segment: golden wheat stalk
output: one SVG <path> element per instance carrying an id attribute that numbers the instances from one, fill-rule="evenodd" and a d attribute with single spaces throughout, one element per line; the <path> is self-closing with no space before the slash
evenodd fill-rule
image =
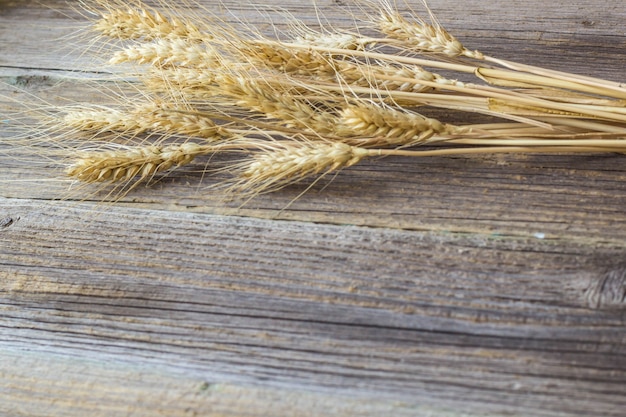
<path id="1" fill-rule="evenodd" d="M 425 150 L 381 149 L 368 149 L 341 143 L 307 142 L 298 141 L 265 143 L 247 160 L 235 167 L 239 178 L 230 191 L 240 195 L 255 195 L 275 191 L 310 177 L 320 177 L 354 165 L 366 158 L 388 156 L 401 156 L 414 158 L 459 155 L 506 153 L 557 153 L 578 152 L 587 153 L 626 152 L 626 141 L 584 141 L 568 146 L 564 141 L 520 140 L 513 143 L 506 141 L 499 143 L 474 141 L 472 144 L 481 146 Z"/>

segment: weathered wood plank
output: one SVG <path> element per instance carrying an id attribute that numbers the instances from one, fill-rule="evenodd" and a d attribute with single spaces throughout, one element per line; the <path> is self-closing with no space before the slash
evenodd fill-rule
<path id="1" fill-rule="evenodd" d="M 158 369 L 174 368 L 191 378 L 221 383 L 261 382 L 267 387 L 332 391 L 341 395 L 363 395 L 415 405 L 426 404 L 497 414 L 511 412 L 533 415 L 621 415 L 626 397 L 626 351 L 623 249 L 600 249 L 591 254 L 586 246 L 509 239 L 445 236 L 423 233 L 206 215 L 150 211 L 113 207 L 101 213 L 89 206 L 64 203 L 35 204 L 13 198 L 0 200 L 1 217 L 14 219 L 0 231 L 0 334 L 5 348 L 41 351 L 120 362 L 129 361 Z M 9 362 L 5 364 L 10 385 L 15 370 Z"/>
<path id="2" fill-rule="evenodd" d="M 406 417 L 416 415 L 454 417 L 472 415 L 444 409 L 385 400 L 375 397 L 366 398 L 357 395 L 343 396 L 335 394 L 285 388 L 272 388 L 238 384 L 214 382 L 210 375 L 197 376 L 181 373 L 175 369 L 148 366 L 136 360 L 114 361 L 108 357 L 106 362 L 83 356 L 56 356 L 47 351 L 1 350 L 2 356 L 6 361 L 0 362 L 0 413 L 13 416 L 57 415 L 67 417 L 132 415 L 137 416 L 219 416 L 246 417 L 251 415 L 272 417 L 297 415 L 305 417 L 352 416 L 378 417 L 384 415 Z M 10 361 L 20 366 L 7 366 Z"/>

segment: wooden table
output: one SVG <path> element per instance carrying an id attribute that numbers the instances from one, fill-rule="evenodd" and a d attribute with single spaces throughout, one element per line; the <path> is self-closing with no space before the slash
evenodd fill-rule
<path id="1" fill-rule="evenodd" d="M 299 185 L 240 204 L 207 192 L 197 172 L 185 169 L 149 187 L 140 187 L 114 204 L 102 203 L 102 195 L 76 193 L 51 161 L 36 161 L 16 144 L 28 129 L 4 115 L 28 103 L 57 102 L 61 98 L 88 102 L 96 96 L 98 82 L 82 83 L 79 78 L 94 77 L 93 56 L 81 54 L 89 37 L 72 35 L 86 22 L 77 14 L 78 1 L 0 0 L 0 365 L 0 415 L 17 416 L 626 416 L 626 157 L 622 155 L 533 155 L 463 156 L 421 159 L 389 158 L 362 163 L 320 183 L 292 202 L 308 185 Z M 429 1 L 443 24 L 469 46 L 503 58 L 617 80 L 626 80 L 626 7 L 622 0 Z M 244 18 L 264 31 L 271 29 L 265 17 L 237 0 L 205 1 L 204 5 L 231 20 Z M 348 26 L 351 1 L 316 1 L 330 23 Z M 279 5 L 312 25 L 317 21 L 311 1 L 285 0 Z"/>

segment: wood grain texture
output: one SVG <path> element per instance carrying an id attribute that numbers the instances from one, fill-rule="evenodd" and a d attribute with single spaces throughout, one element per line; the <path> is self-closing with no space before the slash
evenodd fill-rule
<path id="1" fill-rule="evenodd" d="M 624 258 L 624 250 L 607 249 L 587 256 L 585 246 L 564 246 L 521 240 L 451 236 L 401 231 L 193 214 L 151 212 L 116 206 L 99 215 L 94 207 L 55 203 L 46 206 L 5 198 L 0 206 L 15 221 L 2 231 L 2 338 L 5 348 L 66 354 L 87 360 L 104 353 L 107 361 L 137 363 L 203 380 L 236 383 L 255 382 L 284 389 L 306 386 L 345 395 L 373 395 L 383 399 L 463 409 L 469 405 L 480 412 L 497 414 L 511 407 L 536 415 L 588 415 L 593 411 L 606 415 L 620 415 L 624 405 L 625 346 L 623 303 L 600 302 L 594 292 L 607 274 L 624 274 L 624 265 L 612 263 L 611 258 Z"/>
<path id="2" fill-rule="evenodd" d="M 186 416 L 199 415 L 220 416 L 623 416 L 626 405 L 626 161 L 623 155 L 480 156 L 411 160 L 392 158 L 361 164 L 323 182 L 292 203 L 308 184 L 297 186 L 241 204 L 225 201 L 203 187 L 221 179 L 201 177 L 203 162 L 129 194 L 113 205 L 101 203 L 103 195 L 70 187 L 56 165 L 14 145 L 31 125 L 10 119 L 26 105 L 100 100 L 108 85 L 80 80 L 99 76 L 92 57 L 81 54 L 87 39 L 73 34 L 85 23 L 74 9 L 77 2 L 0 1 L 0 383 L 0 414 L 15 416 Z M 626 62 L 626 9 L 621 1 L 431 1 L 430 5 L 447 28 L 471 47 L 505 58 L 622 81 Z M 202 2 L 232 21 L 240 18 L 269 31 L 268 18 L 236 1 L 210 2 Z M 349 26 L 353 1 L 316 1 L 332 24 Z M 317 23 L 312 3 L 290 0 L 280 5 L 308 23 Z M 277 14 L 270 14 L 278 26 L 285 21 Z"/>

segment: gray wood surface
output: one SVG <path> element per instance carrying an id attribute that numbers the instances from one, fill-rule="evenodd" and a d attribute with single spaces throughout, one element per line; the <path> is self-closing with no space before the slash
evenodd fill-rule
<path id="1" fill-rule="evenodd" d="M 98 100 L 97 83 L 80 81 L 97 75 L 93 57 L 80 54 L 88 39 L 74 34 L 85 22 L 74 10 L 77 2 L 0 1 L 0 414 L 14 416 L 335 416 L 623 416 L 626 405 L 626 165 L 625 155 L 478 156 L 413 160 L 392 157 L 360 164 L 316 185 L 297 200 L 307 183 L 257 198 L 243 205 L 207 191 L 212 181 L 191 168 L 173 174 L 155 184 L 134 190 L 114 204 L 102 203 L 104 194 L 69 186 L 56 165 L 16 146 L 30 124 L 4 116 L 39 103 Z M 626 79 L 626 8 L 622 1 L 433 1 L 428 2 L 445 26 L 471 47 L 504 58 L 618 80 Z M 242 18 L 268 31 L 267 19 L 239 1 L 206 2 L 209 8 L 233 11 L 228 19 Z M 347 25 L 351 1 L 316 1 L 332 24 Z M 312 2 L 290 0 L 279 5 L 313 25 L 316 21 Z"/>

